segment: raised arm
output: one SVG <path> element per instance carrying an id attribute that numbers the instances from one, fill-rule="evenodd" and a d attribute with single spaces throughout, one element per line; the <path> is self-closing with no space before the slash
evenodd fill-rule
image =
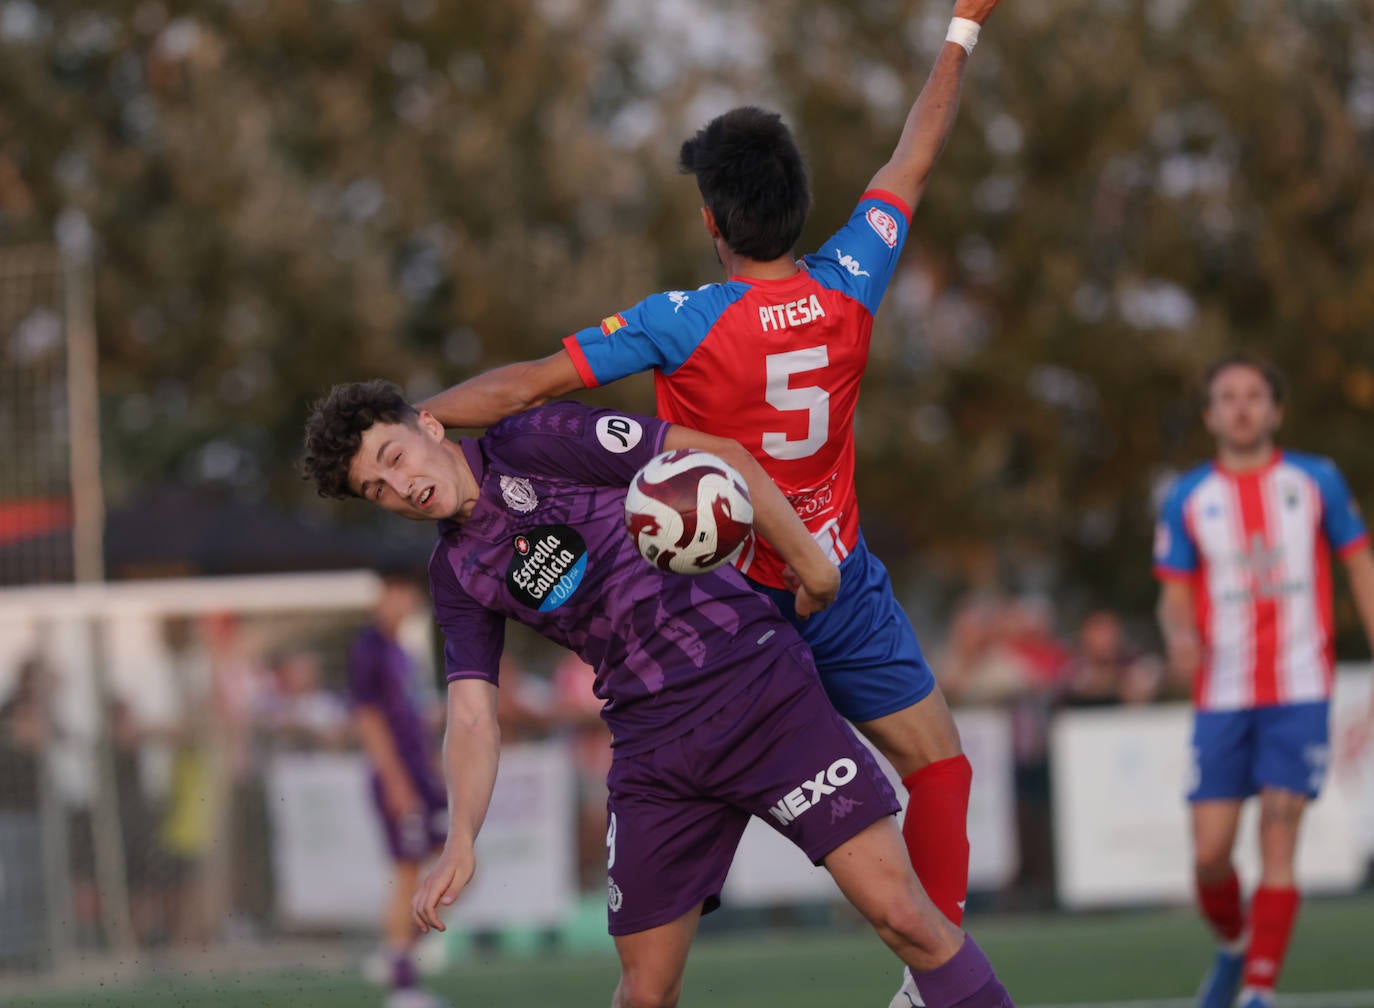
<path id="1" fill-rule="evenodd" d="M 942 46 L 929 76 L 908 115 L 903 131 L 891 158 L 873 177 L 868 188 L 887 191 L 903 200 L 914 210 L 923 195 L 930 173 L 947 141 L 957 114 L 962 84 L 969 55 L 961 44 L 947 40 Z M 982 25 L 997 5 L 998 0 L 956 0 L 953 16 Z"/>
<path id="2" fill-rule="evenodd" d="M 718 456 L 735 468 L 745 480 L 754 507 L 754 525 L 758 534 L 770 544 L 790 567 L 798 580 L 796 612 L 803 619 L 827 606 L 837 597 L 840 582 L 839 570 L 823 552 L 785 497 L 755 459 L 735 440 L 709 435 L 674 424 L 667 431 L 663 446 L 665 450 L 688 448 L 708 451 Z"/>
<path id="3" fill-rule="evenodd" d="M 415 404 L 418 409 L 430 412 L 447 428 L 480 428 L 492 425 L 507 417 L 584 387 L 567 350 L 561 350 L 545 358 L 502 366 L 483 373 Z"/>
<path id="4" fill-rule="evenodd" d="M 412 903 L 413 918 L 421 931 L 446 930 L 438 915 L 439 908 L 453 903 L 475 872 L 474 845 L 489 806 L 499 761 L 500 733 L 497 718 L 497 686 L 483 679 L 458 679 L 447 687 L 447 726 L 443 750 L 444 773 L 448 792 L 449 816 L 448 836 L 441 856 L 416 891 Z"/>

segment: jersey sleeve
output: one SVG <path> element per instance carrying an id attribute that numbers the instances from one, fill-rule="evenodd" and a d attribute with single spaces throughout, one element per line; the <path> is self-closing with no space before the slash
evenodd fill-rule
<path id="1" fill-rule="evenodd" d="M 652 295 L 629 309 L 603 319 L 599 325 L 587 327 L 565 338 L 564 343 L 585 386 L 593 388 L 642 371 L 656 369 L 670 374 L 682 366 L 704 339 L 726 307 L 743 293 L 730 285 L 712 284 L 695 291 L 673 291 Z"/>
<path id="2" fill-rule="evenodd" d="M 504 465 L 518 473 L 568 479 L 585 484 L 607 486 L 628 486 L 639 469 L 661 451 L 670 424 L 664 420 L 567 401 L 539 407 L 503 421 L 488 434 Z"/>
<path id="3" fill-rule="evenodd" d="M 808 269 L 817 281 L 829 288 L 838 290 L 863 304 L 871 314 L 875 314 L 890 281 L 907 237 L 911 212 L 903 200 L 883 191 L 872 190 L 865 193 L 847 223 L 820 247 L 817 252 L 804 258 Z"/>
<path id="4" fill-rule="evenodd" d="M 375 634 L 364 631 L 355 637 L 349 650 L 347 671 L 350 703 L 357 706 L 381 703 L 383 689 L 382 660 Z"/>
<path id="5" fill-rule="evenodd" d="M 1369 543 L 1369 537 L 1357 503 L 1341 473 L 1334 463 L 1327 459 L 1321 459 L 1312 468 L 1312 473 L 1319 489 L 1322 501 L 1322 529 L 1330 546 L 1341 557 L 1348 556 Z"/>
<path id="6" fill-rule="evenodd" d="M 1190 577 L 1198 568 L 1198 557 L 1196 547 L 1187 529 L 1184 510 L 1187 497 L 1186 489 L 1181 481 L 1174 484 L 1167 495 L 1156 525 L 1153 553 L 1153 564 L 1155 575 L 1159 580 L 1165 580 Z"/>
<path id="7" fill-rule="evenodd" d="M 446 681 L 475 678 L 499 684 L 499 668 L 504 646 L 504 617 L 482 605 L 464 590 L 448 559 L 448 554 L 441 542 L 432 555 L 429 568 L 431 595 L 436 622 L 444 637 L 444 672 Z"/>

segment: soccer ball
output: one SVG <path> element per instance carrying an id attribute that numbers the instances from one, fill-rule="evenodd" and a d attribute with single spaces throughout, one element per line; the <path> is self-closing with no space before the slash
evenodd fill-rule
<path id="1" fill-rule="evenodd" d="M 753 507 L 745 482 L 738 472 L 716 455 L 701 450 L 677 449 L 653 457 L 635 476 L 630 485 L 625 504 L 626 527 L 642 557 L 661 570 L 687 574 L 706 573 L 736 558 L 752 532 Z"/>

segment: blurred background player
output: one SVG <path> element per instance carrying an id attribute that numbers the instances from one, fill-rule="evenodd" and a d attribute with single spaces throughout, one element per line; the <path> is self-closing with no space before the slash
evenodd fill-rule
<path id="1" fill-rule="evenodd" d="M 401 517 L 442 522 L 430 567 L 434 612 L 444 634 L 449 713 L 443 765 L 452 796 L 448 842 L 413 902 L 417 923 L 442 930 L 438 909 L 456 900 L 475 872 L 474 844 L 490 802 L 500 750 L 497 689 L 506 620 L 522 622 L 593 664 L 614 744 L 608 810 L 608 915 L 622 969 L 614 1004 L 670 1007 L 678 1002 L 686 959 L 702 914 L 718 907 L 722 885 L 749 816 L 758 816 L 831 872 L 842 892 L 917 976 L 932 1007 L 991 1008 L 1011 1002 L 977 945 L 934 908 L 904 859 L 899 835 L 887 818 L 899 806 L 877 763 L 825 699 L 808 650 L 790 625 L 728 565 L 693 577 L 665 574 L 646 564 L 624 528 L 625 489 L 641 467 L 661 451 L 692 447 L 718 453 L 741 472 L 753 499 L 755 524 L 795 569 L 797 611 L 803 619 L 835 599 L 840 575 L 762 469 L 738 444 L 663 422 L 567 403 L 546 406 L 500 424 L 479 441 L 449 442 L 434 416 L 416 412 L 389 382 L 335 386 L 307 424 L 305 466 L 324 495 L 362 497 Z"/>
<path id="2" fill-rule="evenodd" d="M 910 112 L 892 158 L 873 177 L 847 224 L 800 264 L 793 255 L 811 204 L 805 165 L 790 133 L 777 115 L 747 106 L 719 116 L 681 146 L 680 167 L 695 176 L 703 200 L 702 219 L 728 280 L 696 290 L 659 293 L 564 340 L 564 350 L 540 361 L 511 365 L 470 380 L 421 404 L 448 426 L 480 427 L 558 395 L 654 369 L 659 417 L 741 442 L 779 486 L 817 540 L 844 572 L 840 600 L 821 617 L 798 625 L 814 652 L 828 694 L 839 712 L 857 726 L 896 767 L 910 796 L 903 832 L 911 861 L 934 903 L 956 924 L 962 921 L 968 875 L 967 812 L 971 775 L 954 722 L 882 564 L 867 551 L 860 529 L 854 479 L 853 423 L 860 381 L 866 367 L 873 319 L 904 245 L 909 223 L 955 120 L 964 73 L 978 30 L 998 0 L 957 0 L 947 40 Z M 765 542 L 738 564 L 745 574 L 790 614 L 791 598 L 781 560 Z M 913 1003 L 915 991 L 897 995 L 895 1006 Z"/>
<path id="3" fill-rule="evenodd" d="M 435 1008 L 445 1003 L 418 985 L 413 949 L 419 934 L 410 916 L 410 898 L 418 882 L 423 861 L 443 847 L 448 801 L 433 757 L 425 709 L 412 661 L 398 640 L 403 623 L 421 607 L 422 593 L 415 580 L 400 573 L 386 572 L 370 623 L 355 636 L 348 657 L 348 678 L 355 727 L 373 770 L 373 795 L 383 825 L 393 866 L 391 890 L 383 921 L 384 938 L 391 961 L 391 988 L 386 1008 Z"/>
<path id="4" fill-rule="evenodd" d="M 1222 944 L 1198 995 L 1199 1008 L 1229 1008 L 1239 987 L 1241 1008 L 1270 1005 L 1300 901 L 1293 869 L 1300 822 L 1306 804 L 1318 794 L 1330 757 L 1328 711 L 1334 660 L 1330 550 L 1343 559 L 1365 634 L 1374 642 L 1374 564 L 1365 527 L 1344 479 L 1329 459 L 1275 449 L 1274 437 L 1282 418 L 1282 378 L 1270 366 L 1241 354 L 1217 360 L 1207 371 L 1205 422 L 1217 445 L 1217 458 L 1180 477 L 1168 494 L 1156 535 L 1154 570 L 1163 583 L 1157 612 L 1172 665 L 1194 677 L 1192 824 L 1197 892 L 1200 909 Z M 1260 797 L 1259 841 L 1262 877 L 1245 916 L 1232 856 L 1243 800 L 1257 792 Z"/>

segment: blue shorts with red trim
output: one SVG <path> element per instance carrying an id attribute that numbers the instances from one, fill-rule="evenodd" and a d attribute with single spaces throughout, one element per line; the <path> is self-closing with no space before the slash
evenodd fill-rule
<path id="1" fill-rule="evenodd" d="M 886 568 L 867 548 L 861 535 L 854 550 L 840 565 L 841 587 L 835 604 L 803 621 L 795 616 L 795 596 L 787 591 L 753 583 L 756 588 L 774 600 L 782 614 L 792 622 L 811 648 L 825 690 L 837 712 L 852 722 L 870 721 L 914 705 L 932 692 L 936 680 L 924 657 L 912 625 L 896 599 Z"/>
<path id="2" fill-rule="evenodd" d="M 1314 798 L 1319 794 L 1329 764 L 1329 703 L 1322 701 L 1223 711 L 1200 711 L 1195 714 L 1192 747 L 1192 778 L 1188 801 L 1245 799 L 1265 788 L 1276 788 Z"/>

